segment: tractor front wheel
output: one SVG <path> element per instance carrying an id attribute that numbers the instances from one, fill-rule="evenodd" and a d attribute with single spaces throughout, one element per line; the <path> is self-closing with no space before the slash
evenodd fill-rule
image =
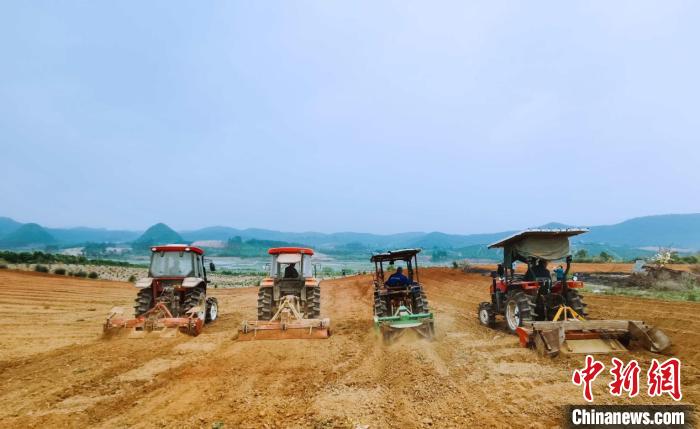
<path id="1" fill-rule="evenodd" d="M 506 302 L 505 317 L 508 329 L 511 333 L 515 333 L 518 327 L 522 326 L 523 322 L 532 320 L 532 312 L 534 305 L 528 295 L 522 292 L 516 292 L 510 296 Z"/>
<path id="2" fill-rule="evenodd" d="M 483 302 L 479 304 L 478 312 L 480 323 L 485 326 L 492 328 L 495 326 L 495 313 L 493 312 L 491 303 L 487 302 Z"/>
<path id="3" fill-rule="evenodd" d="M 217 298 L 211 297 L 206 298 L 206 318 L 205 322 L 210 323 L 214 321 L 218 318 L 218 302 Z"/>

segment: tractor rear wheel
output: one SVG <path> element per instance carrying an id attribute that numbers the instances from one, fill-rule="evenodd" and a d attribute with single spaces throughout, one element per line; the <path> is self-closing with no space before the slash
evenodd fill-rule
<path id="1" fill-rule="evenodd" d="M 511 333 L 515 333 L 518 327 L 522 326 L 523 322 L 532 320 L 532 314 L 534 310 L 535 303 L 531 300 L 529 296 L 523 292 L 515 292 L 506 300 L 505 317 L 508 329 Z"/>
<path id="2" fill-rule="evenodd" d="M 421 289 L 421 298 L 423 305 L 423 309 L 422 313 L 428 313 L 430 312 L 429 308 L 429 304 L 426 293 Z"/>
<path id="3" fill-rule="evenodd" d="M 413 300 L 413 306 L 412 311 L 414 314 L 425 313 L 429 312 L 427 296 L 421 288 L 419 293 L 414 295 Z"/>
<path id="4" fill-rule="evenodd" d="M 492 328 L 495 326 L 495 313 L 493 312 L 491 303 L 487 302 L 483 302 L 479 304 L 478 312 L 480 323 L 485 326 Z"/>
<path id="5" fill-rule="evenodd" d="M 320 317 L 320 287 L 312 287 L 310 288 L 306 288 L 306 303 L 305 318 L 310 319 L 315 319 Z"/>
<path id="6" fill-rule="evenodd" d="M 273 304 L 272 293 L 272 289 L 266 288 L 260 288 L 258 291 L 258 320 L 269 321 L 272 317 L 272 308 Z"/>
<path id="7" fill-rule="evenodd" d="M 586 306 L 588 305 L 583 302 L 583 296 L 579 295 L 577 291 L 573 290 L 569 290 L 567 293 L 567 300 L 568 304 L 575 312 L 584 317 L 587 316 Z"/>
<path id="8" fill-rule="evenodd" d="M 134 311 L 135 317 L 139 317 L 149 311 L 153 306 L 153 302 L 152 287 L 147 287 L 149 288 L 140 289 L 135 300 Z"/>
<path id="9" fill-rule="evenodd" d="M 388 316 L 387 312 L 388 313 L 385 301 L 384 301 L 378 293 L 375 293 L 374 302 L 374 312 L 375 316 L 380 317 L 384 317 Z"/>
<path id="10" fill-rule="evenodd" d="M 200 286 L 199 286 L 186 290 L 184 299 L 183 314 L 180 316 L 184 316 L 191 309 L 195 307 L 199 307 L 196 317 L 204 321 L 206 319 L 207 309 L 207 305 L 206 290 Z"/>

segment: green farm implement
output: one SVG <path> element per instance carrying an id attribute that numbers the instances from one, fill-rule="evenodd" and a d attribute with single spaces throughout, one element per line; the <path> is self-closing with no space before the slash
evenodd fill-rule
<path id="1" fill-rule="evenodd" d="M 375 327 L 382 335 L 385 342 L 390 342 L 394 340 L 404 333 L 408 329 L 413 330 L 418 333 L 424 338 L 432 340 L 434 336 L 434 321 L 432 313 L 413 313 L 406 306 L 400 305 L 393 316 L 378 317 L 375 314 L 374 319 Z"/>

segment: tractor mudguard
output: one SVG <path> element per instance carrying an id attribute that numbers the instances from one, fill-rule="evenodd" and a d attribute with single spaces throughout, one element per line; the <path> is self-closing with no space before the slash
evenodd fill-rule
<path id="1" fill-rule="evenodd" d="M 150 287 L 152 284 L 154 279 L 150 277 L 139 279 L 134 283 L 135 288 L 144 289 Z"/>
<path id="2" fill-rule="evenodd" d="M 187 277 L 183 280 L 182 285 L 182 287 L 187 288 L 192 288 L 204 283 L 204 279 L 195 277 Z"/>

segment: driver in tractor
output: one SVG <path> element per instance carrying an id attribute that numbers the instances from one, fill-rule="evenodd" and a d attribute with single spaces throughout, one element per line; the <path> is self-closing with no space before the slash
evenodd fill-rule
<path id="1" fill-rule="evenodd" d="M 396 287 L 409 285 L 410 283 L 409 279 L 403 274 L 403 267 L 398 267 L 395 273 L 391 275 L 385 284 L 390 287 Z"/>
<path id="2" fill-rule="evenodd" d="M 526 280 L 530 280 L 534 281 L 540 278 L 551 278 L 550 272 L 547 268 L 548 262 L 543 259 L 539 259 L 537 263 L 532 270 L 529 267 L 525 276 Z"/>
<path id="3" fill-rule="evenodd" d="M 284 271 L 284 278 L 289 278 L 294 279 L 299 277 L 299 274 L 295 267 L 295 263 L 292 263 L 288 264 Z"/>

